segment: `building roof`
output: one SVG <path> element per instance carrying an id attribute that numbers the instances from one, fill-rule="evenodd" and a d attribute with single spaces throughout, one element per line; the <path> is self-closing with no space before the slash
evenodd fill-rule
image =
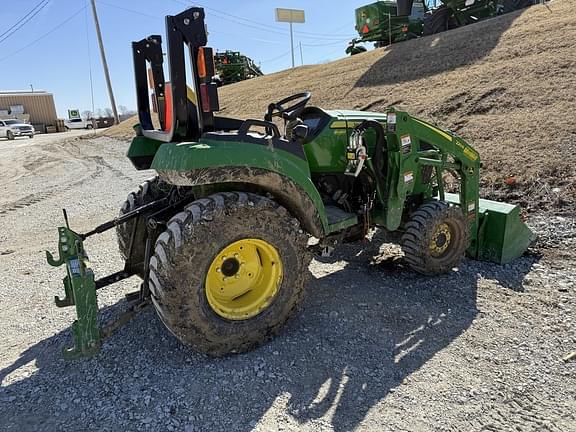
<path id="1" fill-rule="evenodd" d="M 44 90 L 34 90 L 34 92 L 33 92 L 29 90 L 0 90 L 0 96 L 41 96 L 52 95 L 52 93 L 47 92 Z"/>

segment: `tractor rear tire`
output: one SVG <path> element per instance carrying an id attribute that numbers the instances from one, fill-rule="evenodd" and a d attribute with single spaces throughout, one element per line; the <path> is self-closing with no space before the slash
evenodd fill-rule
<path id="1" fill-rule="evenodd" d="M 532 5 L 533 5 L 533 1 L 531 0 L 504 0 L 503 5 L 502 13 L 504 14 L 512 12 L 518 10 L 523 9 Z"/>
<path id="2" fill-rule="evenodd" d="M 404 252 L 406 261 L 411 268 L 419 273 L 427 275 L 445 273 L 458 266 L 464 256 L 469 244 L 470 232 L 468 224 L 464 215 L 459 207 L 450 206 L 446 203 L 441 201 L 435 201 L 424 204 L 414 212 L 401 239 L 401 246 Z"/>
<path id="3" fill-rule="evenodd" d="M 444 5 L 432 11 L 432 13 L 425 16 L 423 24 L 423 35 L 426 36 L 447 31 L 449 28 L 449 18 L 450 12 L 448 8 Z"/>
<path id="4" fill-rule="evenodd" d="M 144 264 L 146 244 L 147 229 L 143 218 L 139 217 L 128 221 L 123 224 L 116 227 L 117 238 L 120 252 L 124 260 L 128 260 L 130 251 L 130 242 L 134 225 L 138 220 L 138 224 L 134 240 L 131 261 L 137 264 L 137 274 L 144 280 Z M 119 217 L 137 208 L 156 200 L 167 196 L 171 189 L 170 185 L 159 179 L 159 177 L 155 177 L 145 181 L 140 185 L 138 190 L 130 193 L 120 209 Z"/>
<path id="5" fill-rule="evenodd" d="M 227 192 L 214 194 L 193 202 L 169 221 L 166 231 L 159 236 L 156 242 L 155 252 L 150 261 L 150 279 L 151 299 L 161 320 L 178 339 L 196 350 L 212 356 L 219 356 L 251 350 L 277 334 L 284 325 L 298 310 L 303 300 L 305 286 L 308 280 L 311 256 L 307 249 L 307 235 L 286 209 L 270 199 L 255 194 L 240 192 Z"/>

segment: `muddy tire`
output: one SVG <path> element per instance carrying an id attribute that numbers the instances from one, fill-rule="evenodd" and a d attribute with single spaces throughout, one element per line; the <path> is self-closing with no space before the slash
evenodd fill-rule
<path id="1" fill-rule="evenodd" d="M 425 275 L 444 273 L 458 266 L 468 247 L 470 235 L 468 224 L 460 208 L 452 206 L 440 201 L 423 204 L 412 216 L 406 226 L 406 230 L 401 240 L 401 246 L 405 255 L 405 260 L 413 270 Z"/>
<path id="2" fill-rule="evenodd" d="M 424 19 L 423 26 L 423 35 L 426 36 L 443 32 L 449 29 L 449 18 L 450 12 L 446 6 L 440 6 L 431 13 L 426 15 Z"/>
<path id="3" fill-rule="evenodd" d="M 130 193 L 120 209 L 119 215 L 121 216 L 141 206 L 163 197 L 169 193 L 171 186 L 161 180 L 157 176 L 146 181 L 140 185 L 138 190 Z M 144 264 L 146 240 L 147 231 L 143 218 L 138 218 L 138 225 L 134 240 L 132 255 L 132 262 L 137 263 L 136 267 L 138 276 L 144 279 Z M 133 219 L 125 223 L 116 227 L 117 239 L 120 252 L 124 260 L 128 259 L 132 231 L 137 219 Z"/>
<path id="4" fill-rule="evenodd" d="M 15 139 L 14 135 L 11 131 L 7 131 L 7 135 L 6 136 L 8 140 L 13 140 Z"/>
<path id="5" fill-rule="evenodd" d="M 169 330 L 181 341 L 199 351 L 214 356 L 247 351 L 261 344 L 277 334 L 291 316 L 296 313 L 303 300 L 305 286 L 309 276 L 308 266 L 312 256 L 307 252 L 307 237 L 296 220 L 282 207 L 272 200 L 255 194 L 239 192 L 228 192 L 215 194 L 193 202 L 169 221 L 166 231 L 157 238 L 154 254 L 150 261 L 150 286 L 153 304 L 160 318 Z M 247 247 L 242 251 L 243 242 L 261 242 L 277 252 L 278 263 L 268 260 L 267 254 L 258 252 L 257 275 L 259 281 L 273 280 L 274 293 L 265 298 L 264 303 L 251 310 L 250 295 L 256 300 L 260 288 L 247 288 L 251 282 L 247 279 L 251 265 Z M 281 269 L 278 279 L 262 277 L 264 268 Z M 229 290 L 244 289 L 244 293 L 225 298 Z M 224 296 L 222 302 L 214 300 L 214 281 L 216 277 L 216 294 Z M 246 308 L 236 308 L 240 303 Z M 239 315 L 245 311 L 253 312 Z"/>

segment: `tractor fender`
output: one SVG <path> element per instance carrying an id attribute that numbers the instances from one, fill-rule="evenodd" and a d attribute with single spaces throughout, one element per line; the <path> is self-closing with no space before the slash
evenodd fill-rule
<path id="1" fill-rule="evenodd" d="M 328 230 L 328 222 L 322 200 L 315 186 L 311 180 L 307 161 L 287 151 L 246 142 L 218 142 L 202 141 L 198 143 L 165 144 L 160 146 L 151 165 L 164 180 L 174 185 L 194 187 L 207 186 L 201 189 L 203 195 L 215 192 L 238 190 L 257 193 L 269 193 L 295 216 L 309 233 L 318 238 L 324 238 Z"/>

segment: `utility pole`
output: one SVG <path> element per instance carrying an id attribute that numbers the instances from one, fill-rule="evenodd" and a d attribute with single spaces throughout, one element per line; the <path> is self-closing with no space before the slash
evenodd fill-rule
<path id="1" fill-rule="evenodd" d="M 117 124 L 119 123 L 119 119 L 113 92 L 104 48 L 101 33 L 99 22 L 97 14 L 95 0 L 91 0 L 93 14 L 100 50 L 101 57 L 105 76 L 107 84 L 108 91 L 114 117 L 114 123 Z"/>
<path id="2" fill-rule="evenodd" d="M 295 66 L 294 44 L 293 37 L 293 23 L 291 20 L 290 25 L 290 32 L 291 46 L 292 64 L 292 68 L 296 67 Z"/>
<path id="3" fill-rule="evenodd" d="M 391 15 L 392 14 L 388 13 L 388 21 L 389 39 L 389 46 L 393 45 L 392 44 L 392 30 Z"/>
<path id="4" fill-rule="evenodd" d="M 303 55 L 302 44 L 301 42 L 299 43 L 300 51 L 301 65 L 303 66 L 304 64 L 303 59 Z"/>

